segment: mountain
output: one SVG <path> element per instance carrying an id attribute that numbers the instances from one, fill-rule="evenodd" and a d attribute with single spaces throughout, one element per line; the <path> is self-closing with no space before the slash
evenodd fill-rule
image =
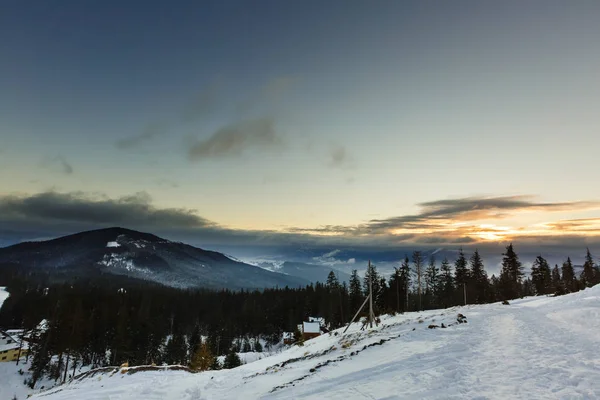
<path id="1" fill-rule="evenodd" d="M 293 262 L 287 261 L 280 264 L 276 264 L 268 262 L 259 263 L 258 266 L 264 269 L 285 274 L 291 276 L 296 276 L 314 283 L 319 282 L 326 282 L 328 274 L 332 271 L 335 273 L 340 283 L 343 282 L 349 282 L 350 276 L 348 273 L 323 265 L 318 265 L 299 262 Z"/>
<path id="2" fill-rule="evenodd" d="M 296 287 L 306 285 L 308 281 L 300 278 L 270 271 L 234 260 L 220 253 L 201 249 L 182 243 L 169 241 L 151 234 L 120 228 L 109 228 L 79 233 L 47 241 L 22 243 L 0 249 L 0 264 L 16 264 L 38 270 L 43 270 L 50 274 L 75 275 L 98 273 L 120 275 L 180 288 L 222 288 L 239 289 L 243 288 Z"/>

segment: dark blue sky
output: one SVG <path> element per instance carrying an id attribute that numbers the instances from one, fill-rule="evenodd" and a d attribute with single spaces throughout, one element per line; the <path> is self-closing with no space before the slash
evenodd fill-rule
<path id="1" fill-rule="evenodd" d="M 45 224 L 74 227 L 121 222 L 96 219 L 98 214 L 62 217 L 53 212 L 32 215 L 26 211 L 56 207 L 73 202 L 89 211 L 100 205 L 126 207 L 134 203 L 149 212 L 189 213 L 205 223 L 239 232 L 269 231 L 346 237 L 369 226 L 369 238 L 396 243 L 434 235 L 436 243 L 556 236 L 559 231 L 582 239 L 600 233 L 597 187 L 587 184 L 596 178 L 597 162 L 588 150 L 600 146 L 598 107 L 600 103 L 600 3 L 595 1 L 336 1 L 4 1 L 0 6 L 0 202 L 6 216 L 3 229 L 22 230 Z M 450 212 L 434 223 L 427 219 L 440 200 L 452 199 L 490 212 Z M 162 220 L 162 226 L 144 225 L 149 230 L 181 227 Z M 27 200 L 38 205 L 27 209 Z"/>

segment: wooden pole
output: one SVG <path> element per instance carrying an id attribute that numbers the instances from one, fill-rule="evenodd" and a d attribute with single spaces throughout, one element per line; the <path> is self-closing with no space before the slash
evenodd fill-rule
<path id="1" fill-rule="evenodd" d="M 464 305 L 468 304 L 467 303 L 467 298 L 466 287 L 466 283 L 463 283 L 464 299 Z"/>
<path id="2" fill-rule="evenodd" d="M 369 308 L 370 306 L 369 315 L 369 320 L 370 328 L 374 327 L 373 326 L 374 315 L 373 308 L 373 303 L 372 282 L 372 278 L 371 263 L 369 259 L 368 269 L 369 273 Z"/>
<path id="3" fill-rule="evenodd" d="M 355 320 L 362 310 L 366 304 L 370 297 L 369 295 L 362 304 L 358 311 L 356 313 L 351 321 L 343 332 L 343 335 L 347 331 L 349 327 Z"/>

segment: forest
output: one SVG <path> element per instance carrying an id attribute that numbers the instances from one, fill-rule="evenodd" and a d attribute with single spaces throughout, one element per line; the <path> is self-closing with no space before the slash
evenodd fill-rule
<path id="1" fill-rule="evenodd" d="M 524 268 L 511 243 L 504 251 L 500 275 L 489 277 L 478 250 L 467 256 L 461 249 L 455 261 L 426 259 L 419 250 L 404 258 L 389 278 L 382 276 L 372 264 L 361 277 L 355 269 L 349 282 L 339 282 L 333 270 L 326 281 L 301 288 L 281 288 L 247 291 L 179 290 L 137 280 L 102 277 L 91 280 L 54 283 L 41 273 L 18 266 L 0 267 L 0 284 L 5 284 L 11 294 L 0 310 L 0 328 L 24 328 L 30 338 L 32 379 L 27 382 L 32 388 L 42 376 L 65 382 L 82 366 L 114 366 L 126 362 L 130 365 L 173 364 L 185 365 L 195 370 L 231 368 L 240 364 L 238 352 L 261 352 L 281 342 L 282 332 L 293 331 L 297 325 L 310 316 L 324 318 L 326 329 L 331 330 L 347 324 L 367 296 L 370 281 L 373 289 L 375 314 L 396 313 L 502 301 L 532 295 L 560 295 L 580 290 L 600 282 L 600 272 L 588 249 L 582 273 L 576 274 L 570 257 L 560 266 L 551 267 L 541 255 L 535 259 L 529 276 L 525 276 Z M 216 357 L 226 355 L 222 364 Z"/>

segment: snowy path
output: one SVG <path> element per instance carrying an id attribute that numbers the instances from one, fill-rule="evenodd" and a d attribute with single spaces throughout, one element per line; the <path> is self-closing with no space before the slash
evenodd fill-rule
<path id="1" fill-rule="evenodd" d="M 232 370 L 195 374 L 157 372 L 108 376 L 62 387 L 38 397 L 48 399 L 130 399 L 142 397 L 146 400 L 160 399 L 207 400 L 214 399 L 398 399 L 600 399 L 600 286 L 582 292 L 557 298 L 542 297 L 519 300 L 508 306 L 498 304 L 464 307 L 457 310 L 438 310 L 386 318 L 383 325 L 369 332 L 352 331 L 346 336 L 325 335 L 282 353 Z M 427 324 L 454 323 L 458 311 L 468 317 L 468 324 L 456 324 L 445 329 L 427 329 Z M 306 358 L 282 365 L 287 359 Z M 329 360 L 328 364 L 317 368 Z"/>

